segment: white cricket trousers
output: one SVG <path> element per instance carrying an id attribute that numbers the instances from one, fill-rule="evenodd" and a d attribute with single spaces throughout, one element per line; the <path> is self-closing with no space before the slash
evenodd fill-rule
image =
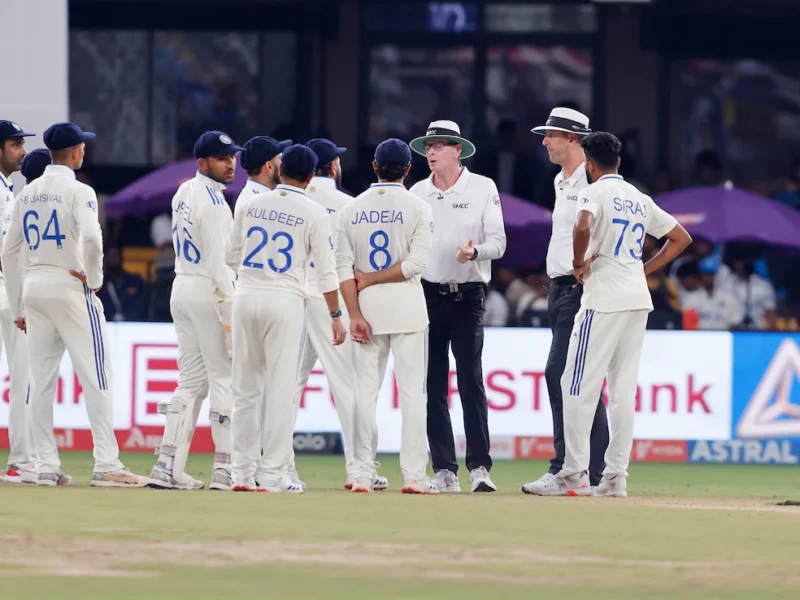
<path id="1" fill-rule="evenodd" d="M 30 403 L 34 448 L 39 464 L 39 473 L 55 473 L 60 471 L 60 461 L 53 429 L 54 405 L 59 374 L 59 366 L 66 348 L 83 390 L 94 447 L 94 472 L 107 472 L 123 468 L 113 427 L 111 384 L 111 360 L 108 350 L 105 319 L 102 304 L 95 294 L 64 269 L 31 269 L 25 274 L 23 282 L 23 299 L 31 364 L 30 372 L 31 382 Z"/>
<path id="2" fill-rule="evenodd" d="M 427 347 L 428 333 L 427 329 L 412 333 L 372 335 L 371 340 L 368 344 L 353 343 L 354 364 L 358 365 L 356 372 L 356 394 L 354 439 L 355 477 L 373 478 L 377 475 L 376 466 L 374 462 L 377 445 L 377 431 L 376 410 L 379 393 L 384 377 L 390 350 L 393 355 L 402 421 L 400 457 L 400 465 L 405 481 L 425 479 L 428 461 L 427 442 Z"/>
<path id="3" fill-rule="evenodd" d="M 219 320 L 217 309 L 218 301 L 209 278 L 189 275 L 177 275 L 169 301 L 178 343 L 178 383 L 166 412 L 167 417 L 163 439 L 160 449 L 160 460 L 176 479 L 181 479 L 184 473 L 192 438 L 203 400 L 209 395 L 212 436 L 215 447 L 214 469 L 230 470 L 232 394 L 232 362 L 225 343 L 225 331 Z M 170 457 L 175 457 L 171 465 Z"/>
<path id="4" fill-rule="evenodd" d="M 354 385 L 355 371 L 353 365 L 353 343 L 348 335 L 344 343 L 334 347 L 330 313 L 324 298 L 313 297 L 308 300 L 307 309 L 307 327 L 305 347 L 300 367 L 294 400 L 295 406 L 295 421 L 302 396 L 312 370 L 319 357 L 330 385 L 343 434 L 347 479 L 351 480 L 354 470 L 353 444 L 354 408 Z M 349 318 L 346 309 L 342 308 L 342 322 L 349 333 Z M 294 451 L 292 447 L 292 466 L 294 466 Z M 340 297 L 340 306 L 344 307 L 344 302 Z"/>
<path id="5" fill-rule="evenodd" d="M 233 412 L 232 416 L 233 436 L 232 475 L 234 483 L 251 485 L 258 467 L 260 485 L 277 483 L 286 474 L 286 466 L 291 463 L 293 450 L 294 399 L 299 365 L 304 347 L 306 300 L 301 296 L 280 290 L 259 290 L 238 288 L 233 301 L 232 330 L 233 342 Z"/>
<path id="6" fill-rule="evenodd" d="M 9 411 L 8 431 L 10 448 L 8 464 L 31 470 L 36 470 L 36 464 L 32 438 L 32 424 L 30 416 L 29 389 L 30 376 L 29 369 L 28 342 L 26 334 L 15 326 L 4 284 L 0 279 L 0 329 L 2 329 L 2 339 L 5 347 L 10 378 Z"/>
<path id="7" fill-rule="evenodd" d="M 582 307 L 576 315 L 569 345 L 566 367 L 561 379 L 566 455 L 561 474 L 568 475 L 582 472 L 588 469 L 590 460 L 590 434 L 599 396 L 605 379 L 608 383 L 611 436 L 605 456 L 606 467 L 603 473 L 608 475 L 621 474 L 626 476 L 632 450 L 636 392 L 640 359 L 649 311 L 643 310 L 602 313 Z"/>

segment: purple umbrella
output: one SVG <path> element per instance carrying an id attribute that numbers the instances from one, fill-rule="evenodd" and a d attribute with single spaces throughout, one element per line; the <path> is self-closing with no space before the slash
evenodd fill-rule
<path id="1" fill-rule="evenodd" d="M 737 241 L 742 242 L 760 242 L 771 245 L 800 248 L 800 212 L 780 202 L 741 189 L 721 187 L 693 188 L 662 194 L 655 198 L 657 204 L 675 217 L 691 234 L 718 243 Z"/>
<path id="2" fill-rule="evenodd" d="M 526 264 L 539 262 L 545 257 L 552 227 L 552 217 L 550 211 L 536 205 L 507 194 L 500 194 L 507 239 L 507 248 L 504 256 L 497 262 L 498 266 L 517 268 Z"/>
<path id="3" fill-rule="evenodd" d="M 118 218 L 130 214 L 145 215 L 171 211 L 171 201 L 179 186 L 185 181 L 195 176 L 197 169 L 197 160 L 190 159 L 162 167 L 137 180 L 109 198 L 104 205 L 107 215 L 113 218 Z M 247 173 L 237 161 L 234 183 L 228 186 L 224 193 L 231 206 L 247 181 Z"/>

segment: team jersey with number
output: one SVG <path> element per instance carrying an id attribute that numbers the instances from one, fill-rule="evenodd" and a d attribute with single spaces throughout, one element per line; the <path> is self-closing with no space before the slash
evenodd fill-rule
<path id="1" fill-rule="evenodd" d="M 304 298 L 309 260 L 314 262 L 319 275 L 319 290 L 324 293 L 338 290 L 332 238 L 328 221 L 328 215 L 324 208 L 310 199 L 303 189 L 281 184 L 273 191 L 255 195 L 248 200 L 246 207 L 236 215 L 227 256 L 229 263 L 237 265 L 238 275 L 237 287 L 239 291 L 253 289 L 282 290 L 294 293 Z"/>
<path id="2" fill-rule="evenodd" d="M 225 246 L 232 224 L 232 212 L 223 195 L 224 185 L 198 172 L 194 178 L 181 184 L 172 201 L 172 234 L 176 258 L 175 263 L 175 271 L 177 275 L 199 276 L 210 279 L 213 290 L 220 301 L 229 301 L 234 291 L 234 273 L 225 261 Z"/>
<path id="3" fill-rule="evenodd" d="M 429 204 L 407 190 L 400 183 L 376 183 L 342 209 L 337 232 L 337 270 L 341 281 L 354 278 L 354 269 L 368 273 L 386 269 L 400 262 L 405 281 L 373 285 L 359 293 L 359 307 L 374 334 L 409 333 L 423 330 L 428 324 L 427 308 L 421 284 L 421 275 L 427 266 L 431 251 L 432 210 Z"/>
<path id="4" fill-rule="evenodd" d="M 650 197 L 640 192 L 618 175 L 606 175 L 593 184 L 584 189 L 579 201 L 578 212 L 587 211 L 593 214 L 590 232 L 590 240 L 586 258 L 598 255 L 585 278 L 582 306 L 602 313 L 636 310 L 653 310 L 653 304 L 647 284 L 642 261 L 642 252 L 646 233 L 660 239 L 677 225 L 676 219 L 658 207 Z"/>
<path id="5" fill-rule="evenodd" d="M 334 247 L 336 243 L 335 235 L 338 225 L 338 212 L 347 204 L 353 200 L 353 198 L 337 189 L 335 180 L 329 177 L 314 176 L 306 189 L 309 198 L 321 205 L 328 212 L 330 230 L 333 235 Z M 321 296 L 318 286 L 318 280 L 315 265 L 311 262 L 306 286 L 309 297 Z"/>

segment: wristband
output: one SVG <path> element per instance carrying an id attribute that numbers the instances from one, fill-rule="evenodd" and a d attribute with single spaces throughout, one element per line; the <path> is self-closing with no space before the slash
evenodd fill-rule
<path id="1" fill-rule="evenodd" d="M 581 265 L 575 265 L 573 262 L 573 269 L 579 269 L 584 266 L 584 263 L 579 264 Z"/>
<path id="2" fill-rule="evenodd" d="M 330 313 L 330 315 L 332 319 L 341 317 L 342 316 L 342 312 L 340 308 L 339 310 L 333 313 Z"/>
<path id="3" fill-rule="evenodd" d="M 472 261 L 476 260 L 478 257 L 478 252 L 477 248 L 473 248 L 474 252 L 472 256 L 469 260 Z"/>

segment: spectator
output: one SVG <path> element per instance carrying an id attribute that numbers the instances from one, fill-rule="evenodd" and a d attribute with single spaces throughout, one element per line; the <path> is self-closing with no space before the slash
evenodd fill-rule
<path id="1" fill-rule="evenodd" d="M 172 240 L 172 226 L 171 215 L 166 212 L 155 217 L 151 224 L 150 231 L 150 235 L 153 246 L 158 250 L 155 260 L 155 268 L 157 272 L 160 269 L 174 269 L 175 261 L 175 255 Z"/>
<path id="2" fill-rule="evenodd" d="M 782 183 L 782 187 L 774 196 L 775 199 L 796 209 L 800 209 L 800 155 L 792 161 L 788 178 Z"/>
<path id="3" fill-rule="evenodd" d="M 650 291 L 655 311 L 666 311 L 675 312 L 680 311 L 680 304 L 678 288 L 676 284 L 669 278 L 663 269 L 647 276 L 648 287 Z M 643 251 L 643 262 L 646 262 L 656 254 L 659 248 L 658 244 L 653 238 L 648 236 L 645 240 Z"/>
<path id="4" fill-rule="evenodd" d="M 753 260 L 738 256 L 733 262 L 732 267 L 733 274 L 728 283 L 728 289 L 738 301 L 742 307 L 743 313 L 742 327 L 745 329 L 772 330 L 776 329 L 776 296 L 775 291 L 771 283 L 754 272 Z"/>
<path id="5" fill-rule="evenodd" d="M 491 279 L 497 288 L 504 296 L 508 304 L 511 314 L 516 314 L 516 308 L 519 301 L 524 294 L 530 291 L 530 287 L 521 279 L 517 275 L 514 271 L 508 268 L 502 267 L 497 270 L 496 275 Z"/>
<path id="6" fill-rule="evenodd" d="M 175 255 L 172 243 L 171 215 L 164 213 L 156 217 L 151 224 L 151 240 L 157 251 L 155 262 L 155 275 L 150 295 L 147 316 L 148 320 L 159 322 L 171 322 L 170 300 L 172 285 L 174 278 Z"/>
<path id="7" fill-rule="evenodd" d="M 547 312 L 549 307 L 548 302 L 548 287 L 549 279 L 546 274 L 544 264 L 538 267 L 530 270 L 523 274 L 522 281 L 529 288 L 521 294 L 517 303 L 515 314 L 517 323 L 523 322 L 522 317 L 526 311 L 543 312 Z"/>
<path id="8" fill-rule="evenodd" d="M 145 284 L 142 278 L 138 275 L 126 272 L 122 265 L 121 253 L 115 246 L 105 251 L 104 260 L 104 284 L 100 291 L 97 295 L 102 301 L 107 321 L 141 321 L 145 319 L 146 296 Z"/>
<path id="9" fill-rule="evenodd" d="M 739 328 L 744 318 L 742 306 L 738 299 L 728 290 L 716 284 L 716 269 L 711 265 L 707 264 L 700 267 L 689 264 L 681 268 L 681 281 L 686 291 L 681 297 L 681 307 L 683 311 L 692 311 L 697 314 L 698 328 L 705 330 L 725 330 Z M 699 272 L 699 287 L 694 288 L 694 281 L 697 272 Z"/>
<path id="10" fill-rule="evenodd" d="M 704 187 L 711 186 L 718 186 L 723 184 L 723 167 L 722 162 L 718 154 L 712 150 L 704 150 L 697 155 L 695 160 L 694 185 Z"/>
<path id="11" fill-rule="evenodd" d="M 495 327 L 503 327 L 508 325 L 510 313 L 508 303 L 502 293 L 497 290 L 492 284 L 490 284 L 489 291 L 485 301 L 485 312 L 484 321 L 486 326 Z"/>

